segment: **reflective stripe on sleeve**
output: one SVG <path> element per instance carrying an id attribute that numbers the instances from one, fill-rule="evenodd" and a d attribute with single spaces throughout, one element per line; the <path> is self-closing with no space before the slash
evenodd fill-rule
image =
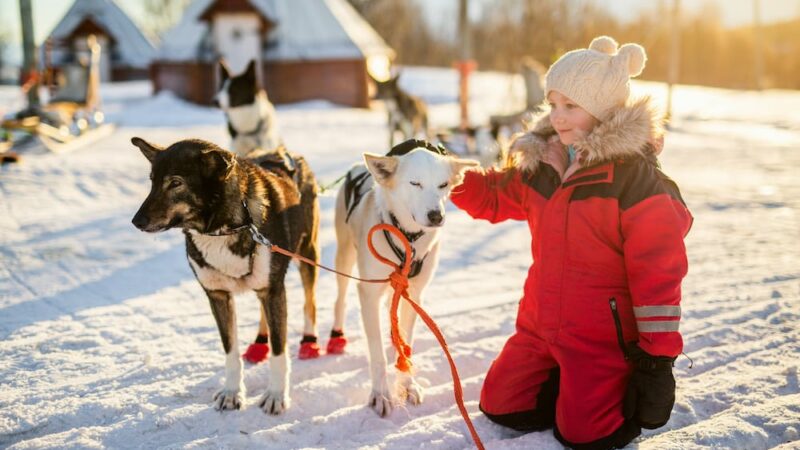
<path id="1" fill-rule="evenodd" d="M 669 321 L 638 321 L 637 324 L 639 332 L 674 332 L 679 330 L 679 326 L 680 322 L 676 320 L 671 320 Z"/>
<path id="2" fill-rule="evenodd" d="M 634 307 L 634 314 L 637 319 L 641 318 L 660 317 L 681 317 L 681 306 L 661 305 L 657 305 L 655 306 L 644 306 Z"/>

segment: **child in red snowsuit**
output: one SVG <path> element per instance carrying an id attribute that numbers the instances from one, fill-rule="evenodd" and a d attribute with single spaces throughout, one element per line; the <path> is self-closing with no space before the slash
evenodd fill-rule
<path id="1" fill-rule="evenodd" d="M 681 282 L 688 270 L 684 240 L 693 220 L 674 182 L 660 171 L 655 156 L 660 149 L 661 123 L 647 99 L 629 100 L 629 77 L 638 75 L 645 65 L 645 50 L 633 43 L 618 47 L 612 38 L 599 37 L 588 48 L 568 52 L 548 70 L 545 90 L 552 111 L 511 143 L 517 162 L 512 169 L 467 172 L 463 184 L 453 190 L 452 201 L 474 217 L 495 223 L 510 219 L 527 220 L 532 236 L 531 250 L 534 262 L 529 270 L 513 334 L 487 373 L 481 393 L 480 409 L 493 421 L 518 430 L 530 431 L 554 428 L 555 437 L 566 446 L 581 449 L 604 449 L 624 446 L 641 433 L 641 427 L 658 428 L 668 421 L 674 401 L 675 384 L 671 367 L 683 344 L 678 328 L 680 317 Z"/>

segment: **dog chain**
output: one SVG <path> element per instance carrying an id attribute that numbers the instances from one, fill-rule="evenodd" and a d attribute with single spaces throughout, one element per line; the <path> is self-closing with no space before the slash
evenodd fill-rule
<path id="1" fill-rule="evenodd" d="M 270 250 L 273 248 L 273 244 L 258 230 L 254 223 L 250 223 L 250 230 L 253 240 L 258 243 L 265 246 Z"/>

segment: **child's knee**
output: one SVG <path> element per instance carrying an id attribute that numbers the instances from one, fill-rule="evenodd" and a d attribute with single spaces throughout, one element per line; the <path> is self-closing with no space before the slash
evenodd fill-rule
<path id="1" fill-rule="evenodd" d="M 539 431 L 552 428 L 555 420 L 555 405 L 558 394 L 560 374 L 559 367 L 550 370 L 545 381 L 537 386 L 533 383 L 527 386 L 515 386 L 500 377 L 495 373 L 493 377 L 491 368 L 482 389 L 479 407 L 486 417 L 493 422 L 520 431 Z"/>

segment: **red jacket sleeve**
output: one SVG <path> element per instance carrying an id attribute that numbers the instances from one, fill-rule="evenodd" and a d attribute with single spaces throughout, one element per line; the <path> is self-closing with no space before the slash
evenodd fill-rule
<path id="1" fill-rule="evenodd" d="M 665 184 L 672 181 L 657 181 L 653 183 L 663 187 L 645 198 L 621 212 L 621 227 L 624 240 L 623 248 L 630 292 L 639 334 L 639 347 L 651 355 L 675 357 L 682 352 L 683 343 L 679 330 L 681 312 L 681 283 L 688 270 L 688 265 L 684 239 L 692 223 L 692 216 L 682 201 L 676 187 L 672 190 Z"/>
<path id="2" fill-rule="evenodd" d="M 455 187 L 451 194 L 451 199 L 456 206 L 465 211 L 474 218 L 487 220 L 492 223 L 498 223 L 509 219 L 518 220 L 523 220 L 527 219 L 526 202 L 528 188 L 521 180 L 520 171 L 515 171 L 511 180 L 506 180 L 509 174 L 491 169 L 487 171 L 476 171 L 472 170 L 465 173 L 463 183 Z"/>

